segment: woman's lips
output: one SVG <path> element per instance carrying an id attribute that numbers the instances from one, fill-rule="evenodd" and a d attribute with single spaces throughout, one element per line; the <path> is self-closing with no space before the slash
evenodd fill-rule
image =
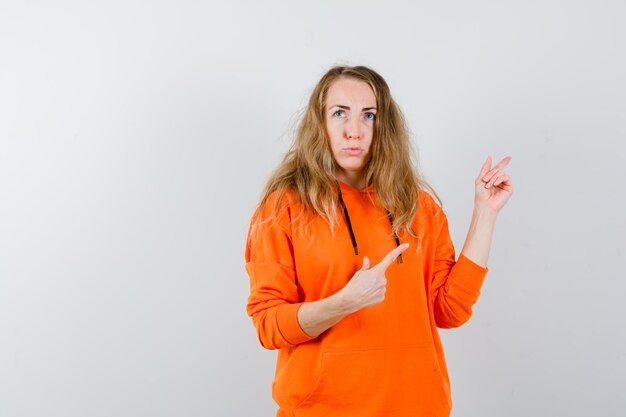
<path id="1" fill-rule="evenodd" d="M 347 154 L 352 155 L 360 155 L 363 151 L 362 149 L 358 148 L 344 148 L 344 150 Z"/>

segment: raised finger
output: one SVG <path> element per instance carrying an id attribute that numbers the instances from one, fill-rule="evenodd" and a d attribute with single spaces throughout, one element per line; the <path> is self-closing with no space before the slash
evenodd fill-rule
<path id="1" fill-rule="evenodd" d="M 503 170 L 505 166 L 511 161 L 512 157 L 508 156 L 504 158 L 497 164 L 487 173 L 483 176 L 482 181 L 487 182 L 498 172 L 504 171 Z"/>
<path id="2" fill-rule="evenodd" d="M 504 158 L 493 167 L 494 171 L 495 170 L 503 171 L 506 166 L 507 166 L 512 159 L 512 157 L 511 156 L 507 156 Z"/>
<path id="3" fill-rule="evenodd" d="M 484 177 L 491 168 L 491 156 L 488 156 L 483 165 L 481 168 L 481 170 L 477 180 L 479 180 Z"/>
<path id="4" fill-rule="evenodd" d="M 386 255 L 374 268 L 380 269 L 384 272 L 395 260 L 397 257 L 409 247 L 409 243 L 405 243 L 395 248 Z"/>

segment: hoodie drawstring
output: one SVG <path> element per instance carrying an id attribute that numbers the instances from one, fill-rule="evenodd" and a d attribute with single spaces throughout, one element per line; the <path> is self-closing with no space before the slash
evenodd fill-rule
<path id="1" fill-rule="evenodd" d="M 342 193 L 338 181 L 335 181 L 338 193 L 338 197 L 343 210 L 344 215 L 349 231 L 350 236 L 355 254 L 358 256 L 358 247 L 346 205 L 342 197 Z M 393 217 L 390 211 L 386 210 L 387 214 L 392 230 L 392 231 L 397 248 L 400 244 L 400 242 L 396 232 L 393 229 Z M 402 264 L 402 253 L 398 257 L 399 264 Z"/>

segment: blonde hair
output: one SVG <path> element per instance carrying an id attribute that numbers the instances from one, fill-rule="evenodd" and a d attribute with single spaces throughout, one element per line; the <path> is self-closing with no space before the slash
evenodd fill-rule
<path id="1" fill-rule="evenodd" d="M 292 190 L 303 209 L 300 214 L 307 214 L 309 225 L 315 213 L 320 216 L 329 224 L 332 232 L 339 222 L 337 189 L 335 183 L 335 172 L 338 166 L 333 156 L 325 128 L 325 108 L 327 93 L 332 83 L 340 78 L 350 78 L 367 83 L 375 94 L 377 111 L 369 161 L 364 168 L 366 185 L 373 185 L 376 200 L 379 206 L 388 210 L 393 215 L 393 232 L 400 234 L 404 232 L 417 238 L 412 222 L 418 210 L 418 191 L 427 189 L 440 201 L 436 193 L 422 177 L 413 161 L 413 151 L 407 126 L 398 105 L 392 98 L 389 87 L 383 78 L 372 69 L 362 66 L 336 66 L 327 71 L 314 88 L 307 107 L 298 125 L 293 143 L 281 162 L 269 179 L 262 193 L 257 213 L 262 213 L 271 194 L 276 191 L 273 208 L 269 217 L 262 219 L 258 215 L 252 221 L 252 235 L 257 230 L 260 224 L 277 219 L 285 191 Z"/>

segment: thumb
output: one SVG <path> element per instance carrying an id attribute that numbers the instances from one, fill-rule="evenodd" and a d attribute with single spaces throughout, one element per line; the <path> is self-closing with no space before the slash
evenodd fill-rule
<path id="1" fill-rule="evenodd" d="M 368 257 L 366 256 L 364 256 L 363 260 L 363 264 L 361 269 L 362 271 L 370 269 L 370 261 Z"/>

